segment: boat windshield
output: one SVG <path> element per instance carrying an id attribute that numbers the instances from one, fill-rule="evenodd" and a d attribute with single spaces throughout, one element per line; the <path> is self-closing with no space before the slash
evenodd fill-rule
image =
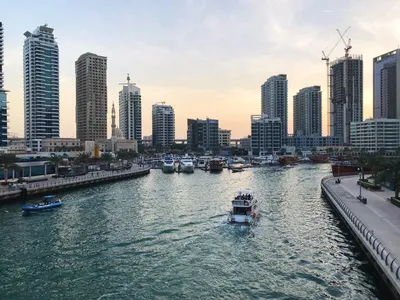
<path id="1" fill-rule="evenodd" d="M 240 191 L 235 194 L 234 197 L 235 200 L 252 200 L 254 197 L 254 193 L 252 191 L 244 190 L 242 191 Z"/>
<path id="2" fill-rule="evenodd" d="M 56 197 L 53 195 L 47 195 L 49 196 L 44 196 L 44 199 L 52 199 Z"/>

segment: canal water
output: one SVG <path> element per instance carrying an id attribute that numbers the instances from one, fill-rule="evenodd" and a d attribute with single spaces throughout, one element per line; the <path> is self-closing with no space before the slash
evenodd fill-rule
<path id="1" fill-rule="evenodd" d="M 23 217 L 20 211 L 20 204 L 0 205 L 0 299 L 252 299 L 389 299 L 375 273 L 347 230 L 325 200 L 320 198 L 320 179 L 329 174 L 329 165 L 300 165 L 289 170 L 277 167 L 249 169 L 241 173 L 232 173 L 226 170 L 219 174 L 212 174 L 198 170 L 193 174 L 164 174 L 159 170 L 153 170 L 145 177 L 70 191 L 59 195 L 66 204 L 60 209 Z M 252 188 L 260 200 L 261 216 L 256 226 L 251 227 L 226 224 L 227 215 L 234 192 L 242 188 Z"/>

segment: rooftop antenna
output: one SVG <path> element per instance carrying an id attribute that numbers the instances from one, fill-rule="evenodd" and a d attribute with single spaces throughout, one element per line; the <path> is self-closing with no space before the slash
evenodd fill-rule
<path id="1" fill-rule="evenodd" d="M 127 83 L 119 83 L 119 85 L 129 85 L 127 86 L 131 85 L 129 84 L 136 85 L 136 83 L 130 83 L 130 76 L 128 72 L 127 75 Z"/>

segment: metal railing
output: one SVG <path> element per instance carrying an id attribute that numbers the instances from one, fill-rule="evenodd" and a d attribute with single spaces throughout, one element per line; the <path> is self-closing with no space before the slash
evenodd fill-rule
<path id="1" fill-rule="evenodd" d="M 327 176 L 322 179 L 321 184 L 322 189 L 328 194 L 332 195 L 332 199 L 336 202 L 347 217 L 359 232 L 363 238 L 376 253 L 385 264 L 390 271 L 390 273 L 395 277 L 396 281 L 400 281 L 400 262 L 395 255 L 391 253 L 387 247 L 375 236 L 373 230 L 371 230 L 359 219 L 357 217 L 331 188 L 327 185 L 325 185 L 324 181 L 333 177 Z"/>

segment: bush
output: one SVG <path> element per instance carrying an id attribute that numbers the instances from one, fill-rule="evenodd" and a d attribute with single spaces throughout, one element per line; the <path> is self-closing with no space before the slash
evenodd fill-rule
<path id="1" fill-rule="evenodd" d="M 400 207 L 400 200 L 394 197 L 391 197 L 390 202 L 395 205 L 395 206 Z"/>
<path id="2" fill-rule="evenodd" d="M 359 185 L 361 181 L 361 186 L 367 189 L 376 190 L 380 190 L 381 188 L 381 186 L 377 184 L 370 183 L 366 180 L 358 180 L 357 183 Z"/>

